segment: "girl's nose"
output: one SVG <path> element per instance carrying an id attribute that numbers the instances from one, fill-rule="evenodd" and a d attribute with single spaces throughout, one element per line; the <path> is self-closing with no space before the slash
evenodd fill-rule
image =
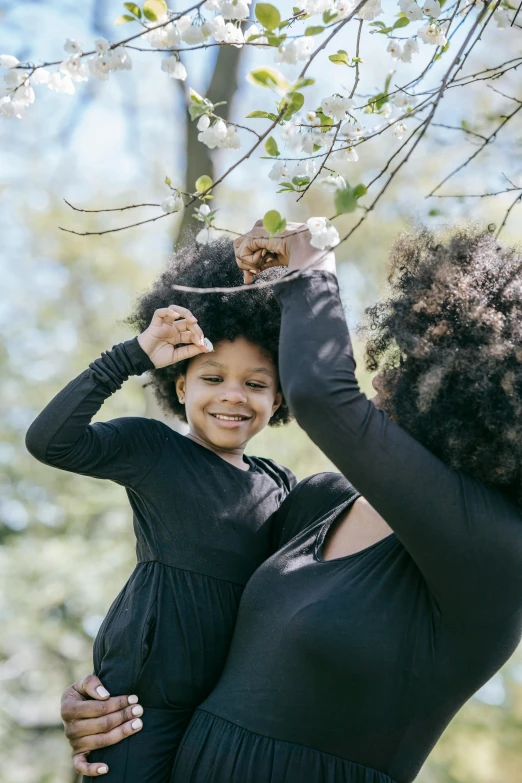
<path id="1" fill-rule="evenodd" d="M 221 401 L 235 404 L 247 402 L 247 397 L 245 389 L 241 386 L 237 385 L 233 385 L 226 386 L 223 384 L 220 389 L 220 397 Z"/>

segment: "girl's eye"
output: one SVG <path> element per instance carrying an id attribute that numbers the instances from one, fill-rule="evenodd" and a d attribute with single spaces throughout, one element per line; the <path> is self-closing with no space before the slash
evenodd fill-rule
<path id="1" fill-rule="evenodd" d="M 267 386 L 263 384 L 261 384 L 254 382 L 248 382 L 247 385 L 255 389 L 263 389 L 267 388 Z"/>
<path id="2" fill-rule="evenodd" d="M 203 380 L 212 383 L 217 383 L 221 382 L 222 379 L 219 377 L 211 376 L 213 377 L 202 377 Z"/>

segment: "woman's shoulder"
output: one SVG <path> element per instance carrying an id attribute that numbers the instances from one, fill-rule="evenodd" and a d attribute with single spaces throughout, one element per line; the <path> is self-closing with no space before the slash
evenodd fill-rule
<path id="1" fill-rule="evenodd" d="M 336 508 L 341 503 L 357 491 L 353 487 L 342 474 L 333 472 L 325 472 L 310 476 L 300 481 L 290 493 L 274 516 L 273 521 L 273 540 L 275 549 L 279 548 L 296 535 Z"/>

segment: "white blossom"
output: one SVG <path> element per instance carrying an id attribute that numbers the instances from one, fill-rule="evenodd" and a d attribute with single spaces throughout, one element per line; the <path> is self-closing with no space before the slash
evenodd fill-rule
<path id="1" fill-rule="evenodd" d="M 314 247 L 323 250 L 329 247 L 334 247 L 341 241 L 337 229 L 324 217 L 312 217 L 307 220 L 307 225 L 309 229 L 311 236 L 310 244 Z"/>
<path id="2" fill-rule="evenodd" d="M 337 121 L 345 119 L 347 113 L 353 109 L 354 103 L 353 99 L 336 94 L 324 99 L 321 102 L 321 107 L 323 114 Z"/>
<path id="3" fill-rule="evenodd" d="M 167 48 L 170 46 L 169 39 L 169 33 L 166 27 L 162 27 L 151 30 L 142 36 L 143 40 L 145 40 L 149 43 L 151 47 L 156 49 Z M 171 45 L 178 45 L 181 41 L 181 37 L 177 29 L 179 40 Z"/>
<path id="4" fill-rule="evenodd" d="M 64 50 L 68 53 L 72 55 L 81 55 L 83 51 L 83 45 L 79 41 L 75 39 L 67 38 L 64 45 Z"/>
<path id="5" fill-rule="evenodd" d="M 367 21 L 371 21 L 375 19 L 384 12 L 381 6 L 380 0 L 369 0 L 358 13 L 359 18 L 363 19 Z"/>
<path id="6" fill-rule="evenodd" d="M 77 55 L 63 61 L 60 66 L 60 71 L 71 78 L 75 82 L 87 81 L 88 79 L 87 70 L 79 55 Z"/>
<path id="7" fill-rule="evenodd" d="M 318 130 L 314 130 L 311 135 L 313 139 L 315 145 L 320 147 L 331 146 L 334 140 L 335 136 L 335 131 L 327 131 L 323 132 Z"/>
<path id="8" fill-rule="evenodd" d="M 25 70 L 11 69 L 4 76 L 4 82 L 7 88 L 16 88 L 20 86 L 27 78 L 27 74 Z"/>
<path id="9" fill-rule="evenodd" d="M 355 6 L 354 0 L 335 0 L 333 11 L 337 13 L 337 17 L 336 21 L 342 19 L 347 18 L 353 10 Z"/>
<path id="10" fill-rule="evenodd" d="M 222 16 L 217 16 L 212 22 L 212 35 L 217 42 L 221 42 L 228 43 L 240 48 L 244 42 L 244 37 L 241 28 L 236 26 L 231 22 L 225 22 Z"/>
<path id="11" fill-rule="evenodd" d="M 354 162 L 358 161 L 358 154 L 355 148 L 351 146 L 347 148 L 337 149 L 331 156 L 332 159 L 345 162 Z"/>
<path id="12" fill-rule="evenodd" d="M 357 121 L 353 122 L 349 121 L 342 125 L 340 129 L 340 133 L 347 138 L 355 140 L 360 138 L 366 133 L 366 129 L 361 123 Z"/>
<path id="13" fill-rule="evenodd" d="M 507 8 L 498 8 L 494 14 L 494 18 L 499 28 L 505 28 L 511 25 L 511 19 Z"/>
<path id="14" fill-rule="evenodd" d="M 15 100 L 12 100 L 10 96 L 3 96 L 0 100 L 0 115 L 7 118 L 16 118 L 21 119 L 25 109 L 24 105 Z"/>
<path id="15" fill-rule="evenodd" d="M 88 65 L 91 75 L 101 80 L 106 81 L 111 70 L 111 58 L 106 54 L 104 55 L 95 55 L 88 60 Z"/>
<path id="16" fill-rule="evenodd" d="M 441 26 L 438 22 L 432 22 L 426 24 L 418 30 L 418 35 L 425 43 L 437 46 L 437 45 L 444 46 L 447 42 L 445 33 L 447 28 L 446 24 Z"/>
<path id="17" fill-rule="evenodd" d="M 317 165 L 315 159 L 308 159 L 304 160 L 297 162 L 292 171 L 291 174 L 292 177 L 308 177 L 311 179 L 315 174 L 317 170 Z"/>
<path id="18" fill-rule="evenodd" d="M 21 106 L 26 107 L 34 102 L 35 98 L 35 94 L 33 89 L 28 79 L 23 85 L 18 88 L 12 98 L 15 102 Z"/>
<path id="19" fill-rule="evenodd" d="M 221 7 L 221 0 L 206 0 L 205 4 L 204 2 L 204 7 L 207 11 L 220 13 Z"/>
<path id="20" fill-rule="evenodd" d="M 18 65 L 20 61 L 15 57 L 11 55 L 3 54 L 0 57 L 0 67 L 6 69 L 10 69 L 14 68 Z"/>
<path id="21" fill-rule="evenodd" d="M 398 140 L 402 139 L 404 134 L 407 130 L 407 127 L 403 122 L 399 121 L 400 122 L 395 122 L 393 126 L 393 133 Z"/>
<path id="22" fill-rule="evenodd" d="M 170 78 L 184 81 L 188 75 L 185 67 L 175 55 L 162 59 L 161 70 L 168 74 Z"/>
<path id="23" fill-rule="evenodd" d="M 211 34 L 211 30 L 206 36 L 207 28 L 203 29 L 203 26 L 193 22 L 190 26 L 186 27 L 181 35 L 183 41 L 190 45 L 196 45 L 204 42 L 206 38 Z"/>
<path id="24" fill-rule="evenodd" d="M 402 3 L 401 10 L 410 21 L 415 21 L 419 20 L 423 18 L 423 14 L 422 10 L 417 3 L 413 0 L 408 0 L 410 2 Z"/>
<path id="25" fill-rule="evenodd" d="M 48 84 L 51 75 L 49 71 L 42 67 L 39 67 L 33 74 L 31 78 L 32 84 L 37 85 Z"/>
<path id="26" fill-rule="evenodd" d="M 407 63 L 411 62 L 414 55 L 418 54 L 419 50 L 418 41 L 414 38 L 409 38 L 403 43 L 402 61 Z"/>
<path id="27" fill-rule="evenodd" d="M 379 111 L 379 112 L 384 118 L 388 118 L 391 114 L 393 110 L 392 104 L 388 101 L 382 105 Z"/>
<path id="28" fill-rule="evenodd" d="M 110 70 L 132 70 L 132 61 L 130 56 L 126 50 L 122 48 L 118 48 L 113 50 L 109 53 L 110 57 Z"/>
<path id="29" fill-rule="evenodd" d="M 183 210 L 185 205 L 182 198 L 179 193 L 176 195 L 172 195 L 168 197 L 161 202 L 161 206 L 162 210 L 166 213 L 171 213 L 178 212 Z"/>
<path id="30" fill-rule="evenodd" d="M 95 40 L 95 49 L 97 54 L 104 54 L 109 50 L 110 46 L 109 42 L 103 37 L 100 37 Z"/>
<path id="31" fill-rule="evenodd" d="M 282 140 L 290 149 L 295 151 L 300 149 L 302 142 L 300 131 L 297 122 L 289 121 L 284 123 L 280 131 Z"/>
<path id="32" fill-rule="evenodd" d="M 229 134 L 225 122 L 220 118 L 211 126 L 209 126 L 198 134 L 198 140 L 206 145 L 209 149 L 213 149 L 217 147 L 222 148 L 228 146 L 232 140 L 232 134 Z"/>
<path id="33" fill-rule="evenodd" d="M 440 4 L 438 0 L 425 0 L 422 5 L 422 9 L 425 14 L 431 18 L 438 18 L 441 12 L 441 8 Z"/>
<path id="34" fill-rule="evenodd" d="M 74 94 L 75 90 L 74 84 L 70 76 L 59 72 L 55 72 L 50 77 L 48 84 L 48 88 L 53 91 L 66 94 Z"/>
<path id="35" fill-rule="evenodd" d="M 317 115 L 315 111 L 308 111 L 305 115 L 306 122 L 310 125 L 316 127 L 320 127 L 321 125 L 321 121 L 319 117 Z"/>
<path id="36" fill-rule="evenodd" d="M 217 238 L 219 232 L 211 226 L 209 226 L 202 229 L 198 233 L 195 238 L 197 243 L 205 245 Z"/>
<path id="37" fill-rule="evenodd" d="M 244 0 L 222 0 L 220 10 L 221 14 L 224 19 L 233 20 L 244 20 L 248 19 L 250 11 L 249 10 L 249 3 Z"/>
<path id="38" fill-rule="evenodd" d="M 394 95 L 392 99 L 394 104 L 397 108 L 404 108 L 408 106 L 416 106 L 416 97 L 409 95 L 404 91 L 400 90 Z"/>
<path id="39" fill-rule="evenodd" d="M 400 43 L 394 39 L 390 39 L 389 43 L 387 47 L 387 51 L 391 53 L 393 59 L 402 60 L 403 52 Z"/>
<path id="40" fill-rule="evenodd" d="M 311 15 L 323 13 L 326 11 L 332 11 L 334 8 L 334 4 L 332 0 L 302 0 L 300 6 L 306 13 Z"/>
<path id="41" fill-rule="evenodd" d="M 305 134 L 301 134 L 302 140 L 301 151 L 307 154 L 311 154 L 314 150 L 314 142 L 312 134 L 308 133 L 303 133 Z"/>
<path id="42" fill-rule="evenodd" d="M 196 216 L 206 218 L 210 213 L 210 208 L 208 204 L 202 204 L 202 205 L 194 210 L 194 213 Z"/>
<path id="43" fill-rule="evenodd" d="M 229 125 L 227 129 L 227 134 L 225 140 L 224 138 L 223 147 L 233 149 L 239 149 L 241 146 L 241 140 L 237 130 L 237 126 Z"/>
<path id="44" fill-rule="evenodd" d="M 207 115 L 202 115 L 199 119 L 197 123 L 197 128 L 199 131 L 203 131 L 208 129 L 210 125 L 210 117 Z"/>
<path id="45" fill-rule="evenodd" d="M 288 168 L 285 161 L 276 161 L 272 167 L 268 175 L 269 179 L 276 182 L 287 180 L 289 179 L 289 175 Z"/>
<path id="46" fill-rule="evenodd" d="M 250 40 L 254 36 L 260 36 L 261 31 L 256 24 L 252 24 L 244 33 L 244 41 L 246 42 Z M 254 43 L 260 47 L 268 44 L 268 40 L 266 36 L 261 36 L 251 43 Z"/>
<path id="47" fill-rule="evenodd" d="M 313 50 L 314 40 L 312 36 L 305 36 L 307 37 L 296 39 L 291 39 L 280 45 L 275 57 L 274 62 L 281 63 L 295 64 L 299 61 L 304 61 L 308 60 Z"/>
<path id="48" fill-rule="evenodd" d="M 319 182 L 325 191 L 332 193 L 339 189 L 344 189 L 346 186 L 346 181 L 341 175 L 337 174 L 330 174 L 324 179 Z"/>

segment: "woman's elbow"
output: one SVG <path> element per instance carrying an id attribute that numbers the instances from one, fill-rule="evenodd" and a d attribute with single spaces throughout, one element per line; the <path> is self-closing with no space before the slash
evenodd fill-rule
<path id="1" fill-rule="evenodd" d="M 48 444 L 46 440 L 42 435 L 37 419 L 29 428 L 25 437 L 25 445 L 28 452 L 37 460 L 44 463 L 48 463 L 47 454 Z"/>

